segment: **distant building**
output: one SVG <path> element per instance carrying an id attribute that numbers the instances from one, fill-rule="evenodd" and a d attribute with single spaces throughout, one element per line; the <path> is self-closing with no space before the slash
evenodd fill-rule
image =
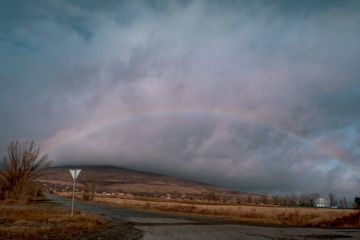
<path id="1" fill-rule="evenodd" d="M 317 198 L 315 201 L 315 207 L 321 207 L 325 208 L 330 207 L 330 202 L 328 198 L 324 198 L 320 197 L 321 198 Z"/>

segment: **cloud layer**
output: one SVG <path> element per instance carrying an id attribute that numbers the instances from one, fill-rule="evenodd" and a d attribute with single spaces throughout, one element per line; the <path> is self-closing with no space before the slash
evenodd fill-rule
<path id="1" fill-rule="evenodd" d="M 0 105 L 1 127 L 0 146 L 4 149 L 10 140 L 21 137 L 37 139 L 47 150 L 55 163 L 106 163 L 169 174 L 231 187 L 238 190 L 273 193 L 278 192 L 339 192 L 350 195 L 356 194 L 359 177 L 360 137 L 359 132 L 360 72 L 358 65 L 360 54 L 360 4 L 356 1 L 304 1 L 300 3 L 253 1 L 191 1 L 117 2 L 101 5 L 95 1 L 67 1 L 28 3 L 17 4 L 9 1 L 1 6 L 0 37 Z"/>

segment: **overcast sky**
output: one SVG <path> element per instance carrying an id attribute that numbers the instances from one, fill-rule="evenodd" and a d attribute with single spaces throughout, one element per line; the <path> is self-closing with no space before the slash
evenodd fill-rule
<path id="1" fill-rule="evenodd" d="M 238 190 L 264 193 L 309 192 L 327 193 L 331 191 L 352 196 L 360 191 L 360 1 L 175 1 L 8 1 L 0 2 L 0 152 L 4 152 L 10 141 L 18 138 L 35 139 L 47 153 L 55 165 L 84 163 L 109 164 L 177 176 L 228 187 Z"/>

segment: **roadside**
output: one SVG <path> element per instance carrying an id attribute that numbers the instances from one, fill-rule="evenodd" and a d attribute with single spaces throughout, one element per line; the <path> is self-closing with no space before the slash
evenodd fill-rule
<path id="1" fill-rule="evenodd" d="M 156 213 L 153 212 L 117 207 L 109 205 L 90 202 L 76 201 L 75 204 L 75 209 L 88 212 L 99 214 L 111 221 L 111 228 L 102 231 L 94 234 L 85 234 L 73 239 L 83 240 L 87 239 L 92 240 L 114 240 L 120 239 L 133 240 L 142 239 L 143 235 L 143 231 L 136 226 L 146 224 L 154 225 L 155 224 L 174 224 L 195 223 L 196 220 L 168 214 Z M 71 207 L 71 202 L 69 199 L 55 195 L 48 195 L 49 199 L 63 207 Z"/>
<path id="2" fill-rule="evenodd" d="M 156 211 L 163 214 L 184 215 L 201 218 L 218 219 L 218 221 L 236 222 L 259 225 L 260 224 L 280 226 L 327 227 L 348 227 L 358 228 L 360 226 L 358 221 L 351 221 L 359 215 L 355 209 L 344 209 L 297 207 L 267 206 L 256 205 L 224 204 L 220 203 L 216 204 L 196 203 L 161 201 L 112 197 L 106 197 L 96 196 L 93 201 L 101 203 L 111 204 L 118 207 Z"/>
<path id="3" fill-rule="evenodd" d="M 96 203 L 78 201 L 75 208 L 87 211 L 101 214 L 110 219 L 113 223 L 113 227 L 100 233 L 94 234 L 84 235 L 80 238 L 75 238 L 83 240 L 87 239 L 94 240 L 136 239 L 153 240 L 174 240 L 181 239 L 208 240 L 217 239 L 221 240 L 234 239 L 254 240 L 263 239 L 269 239 L 273 240 L 278 239 L 289 239 L 293 240 L 304 239 L 360 239 L 360 229 L 328 229 L 318 228 L 280 227 L 234 224 L 203 218 L 163 213 L 159 213 L 141 210 L 122 208 L 118 206 Z M 68 207 L 70 202 L 66 199 L 55 195 L 50 195 L 51 199 Z"/>
<path id="4" fill-rule="evenodd" d="M 79 211 L 75 211 L 74 216 L 70 217 L 70 212 L 68 208 L 58 207 L 53 204 L 34 204 L 22 205 L 16 204 L 6 205 L 2 204 L 0 207 L 0 240 L 30 239 L 34 240 L 41 239 L 50 239 L 54 240 L 73 239 L 83 234 L 97 232 L 101 231 L 110 227 L 110 222 L 106 219 L 98 214 Z"/>

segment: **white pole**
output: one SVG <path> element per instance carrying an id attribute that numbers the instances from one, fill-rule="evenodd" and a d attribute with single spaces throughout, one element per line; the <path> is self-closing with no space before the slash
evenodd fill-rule
<path id="1" fill-rule="evenodd" d="M 75 195 L 76 179 L 81 171 L 81 169 L 69 169 L 69 171 L 71 175 L 73 178 L 73 183 L 72 200 L 71 213 L 71 217 L 73 217 L 73 211 L 74 207 Z"/>
<path id="2" fill-rule="evenodd" d="M 73 217 L 73 213 L 74 203 L 75 187 L 76 183 L 76 177 L 75 177 L 73 179 L 73 188 L 72 201 L 71 216 L 72 217 Z M 74 176 L 76 176 L 76 169 L 74 175 Z"/>

